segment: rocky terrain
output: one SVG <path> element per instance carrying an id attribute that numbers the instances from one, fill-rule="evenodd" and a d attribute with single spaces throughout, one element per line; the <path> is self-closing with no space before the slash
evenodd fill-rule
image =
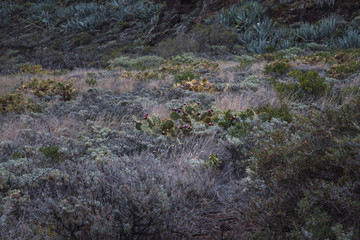
<path id="1" fill-rule="evenodd" d="M 0 239 L 343 239 L 356 240 L 360 237 L 360 2 L 353 0 L 342 1 L 332 0 L 187 1 L 183 0 L 153 1 L 134 0 L 88 1 L 55 0 L 21 1 L 0 2 L 0 145 Z"/>

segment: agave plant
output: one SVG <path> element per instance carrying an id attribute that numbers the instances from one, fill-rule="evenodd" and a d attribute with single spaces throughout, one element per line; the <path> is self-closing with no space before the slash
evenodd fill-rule
<path id="1" fill-rule="evenodd" d="M 0 16 L 1 22 L 0 20 L 0 25 L 5 25 L 9 23 L 10 19 L 10 14 L 14 12 L 18 7 L 19 6 L 15 3 L 1 2 L 0 5 Z"/>
<path id="2" fill-rule="evenodd" d="M 66 16 L 71 16 L 71 19 L 66 23 L 61 26 L 65 29 L 74 29 L 85 30 L 93 28 L 105 21 L 106 17 L 106 13 L 107 11 L 106 6 L 95 3 L 81 3 L 74 5 L 70 6 L 65 9 Z"/>
<path id="3" fill-rule="evenodd" d="M 347 29 L 342 37 L 338 39 L 338 44 L 340 47 L 349 48 L 360 48 L 360 33 L 358 29 L 355 29 L 350 27 L 350 28 Z"/>
<path id="4" fill-rule="evenodd" d="M 322 6 L 326 5 L 330 7 L 334 7 L 335 3 L 335 0 L 314 0 L 314 2 L 315 4 L 321 6 L 319 7 L 324 7 Z"/>

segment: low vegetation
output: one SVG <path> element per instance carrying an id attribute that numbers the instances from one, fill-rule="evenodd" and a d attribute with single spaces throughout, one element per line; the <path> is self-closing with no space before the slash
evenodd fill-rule
<path id="1" fill-rule="evenodd" d="M 175 11 L 171 1 L 116 0 L 108 1 L 4 1 L 0 3 L 0 32 L 8 31 L 9 37 L 0 39 L 0 203 L 0 239 L 265 239 L 360 240 L 360 65 L 358 4 L 353 1 L 322 0 L 306 1 L 291 0 L 271 1 L 212 1 L 212 5 L 182 1 Z M 215 7 L 225 6 L 213 13 Z"/>

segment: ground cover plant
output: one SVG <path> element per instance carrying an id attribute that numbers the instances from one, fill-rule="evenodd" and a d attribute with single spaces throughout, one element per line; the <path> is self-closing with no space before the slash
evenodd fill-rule
<path id="1" fill-rule="evenodd" d="M 354 1 L 281 1 L 259 0 L 197 2 L 185 1 L 71 1 L 37 1 L 0 2 L 0 32 L 8 30 L 8 39 L 0 39 L 0 239 L 272 239 L 356 240 L 360 238 L 360 75 L 357 15 L 360 5 Z M 25 14 L 16 16 L 17 10 Z"/>

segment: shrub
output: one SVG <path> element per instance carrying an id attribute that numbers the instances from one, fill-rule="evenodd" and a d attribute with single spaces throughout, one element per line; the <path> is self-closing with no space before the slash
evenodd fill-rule
<path id="1" fill-rule="evenodd" d="M 207 25 L 197 24 L 192 29 L 189 34 L 189 36 L 198 42 L 202 51 L 214 50 L 214 48 L 220 48 L 217 46 L 223 46 L 222 48 L 226 47 L 226 49 L 233 49 L 235 44 L 237 43 L 237 34 L 232 31 L 227 29 L 220 25 L 216 24 Z"/>
<path id="2" fill-rule="evenodd" d="M 160 75 L 160 77 L 158 71 L 141 71 L 137 73 L 136 72 L 135 77 L 136 79 L 142 81 L 144 81 L 152 79 L 164 78 L 164 75 Z"/>
<path id="3" fill-rule="evenodd" d="M 358 142 L 360 134 L 359 128 L 360 102 L 358 96 L 351 103 L 332 110 L 328 109 L 324 112 L 316 112 L 296 121 L 291 128 L 283 128 L 264 133 L 253 150 L 253 157 L 251 161 L 250 168 L 254 182 L 254 189 L 257 193 L 251 200 L 252 211 L 249 215 L 260 228 L 276 239 L 304 239 L 310 237 L 316 239 L 339 239 L 338 236 L 348 236 L 348 239 L 357 239 L 359 235 L 360 196 L 357 190 L 360 186 L 358 170 L 359 161 L 358 156 L 359 147 Z"/>
<path id="4" fill-rule="evenodd" d="M 255 91 L 257 90 L 261 82 L 261 80 L 255 76 L 250 76 L 248 77 L 239 83 L 239 87 L 243 88 L 244 89 Z"/>
<path id="5" fill-rule="evenodd" d="M 36 96 L 41 98 L 47 96 L 58 95 L 62 97 L 64 101 L 68 101 L 74 98 L 74 94 L 75 90 L 72 88 L 72 84 L 67 84 L 49 79 L 47 80 L 43 80 L 39 81 L 38 79 L 34 78 L 29 82 L 24 84 L 22 82 L 21 86 L 20 91 L 22 90 L 29 91 L 36 95 Z"/>
<path id="6" fill-rule="evenodd" d="M 184 81 L 188 81 L 194 79 L 198 79 L 199 77 L 198 75 L 194 74 L 194 71 L 192 70 L 188 70 L 186 71 L 176 75 L 174 75 L 174 80 L 178 83 L 180 83 Z"/>
<path id="7" fill-rule="evenodd" d="M 276 61 L 270 64 L 265 65 L 265 69 L 264 73 L 267 74 L 274 73 L 281 74 L 285 74 L 291 67 L 291 65 L 286 61 Z"/>
<path id="8" fill-rule="evenodd" d="M 96 77 L 96 73 L 89 72 L 88 74 L 87 72 L 87 78 L 85 79 L 85 83 L 86 83 L 91 87 L 95 86 L 97 82 Z"/>
<path id="9" fill-rule="evenodd" d="M 39 148 L 39 152 L 43 153 L 45 157 L 46 158 L 52 163 L 60 163 L 58 162 L 63 161 L 63 157 L 62 159 L 60 152 L 59 154 L 59 147 L 57 146 L 44 146 Z"/>
<path id="10" fill-rule="evenodd" d="M 40 75 L 49 73 L 49 72 L 43 69 L 41 65 L 33 65 L 29 64 L 26 64 L 19 66 L 19 69 L 21 73 L 31 74 L 35 75 L 38 74 Z"/>
<path id="11" fill-rule="evenodd" d="M 333 77 L 343 79 L 349 75 L 355 73 L 360 70 L 360 62 L 358 61 L 352 61 L 347 63 L 341 64 L 336 64 L 332 66 L 331 67 L 328 71 L 329 75 Z"/>
<path id="12" fill-rule="evenodd" d="M 199 52 L 201 46 L 200 43 L 188 35 L 187 34 L 183 34 L 177 36 L 173 38 L 169 38 L 160 42 L 158 42 L 154 48 L 155 53 L 163 58 L 167 58 L 178 55 L 180 54 L 193 52 L 194 53 Z"/>
<path id="13" fill-rule="evenodd" d="M 27 109 L 33 111 L 37 111 L 39 110 L 39 106 L 31 101 L 32 100 L 25 101 L 23 95 L 18 93 L 14 94 L 10 93 L 5 95 L 0 95 L 0 112 L 2 113 L 15 112 L 19 112 L 23 111 Z"/>
<path id="14" fill-rule="evenodd" d="M 283 104 L 278 107 L 273 107 L 267 104 L 266 105 L 262 105 L 254 109 L 254 110 L 263 120 L 267 121 L 271 121 L 272 118 L 276 118 L 282 120 L 280 121 L 285 121 L 289 123 L 291 123 L 293 119 L 293 118 L 289 110 L 289 107 L 285 104 Z"/>
<path id="15" fill-rule="evenodd" d="M 236 56 L 236 60 L 239 61 L 239 65 L 235 68 L 238 68 L 240 70 L 244 70 L 250 66 L 255 62 L 255 59 L 253 57 L 246 55 L 244 56 Z"/>
<path id="16" fill-rule="evenodd" d="M 215 92 L 216 90 L 216 88 L 214 84 L 209 82 L 207 79 L 204 78 L 200 80 L 193 79 L 191 80 L 189 79 L 176 84 L 177 87 L 180 87 L 186 90 L 198 92 Z"/>
<path id="17" fill-rule="evenodd" d="M 325 78 L 320 77 L 316 71 L 309 71 L 304 74 L 301 70 L 297 70 L 289 73 L 289 77 L 290 76 L 297 79 L 297 82 L 285 83 L 275 82 L 274 87 L 275 90 L 279 95 L 281 97 L 292 95 L 293 96 L 300 99 L 308 97 L 320 97 L 324 95 L 328 91 L 332 88 L 325 83 Z"/>
<path id="18" fill-rule="evenodd" d="M 143 70 L 151 68 L 155 68 L 159 66 L 163 61 L 164 59 L 160 57 L 156 56 L 144 56 L 135 58 L 127 57 L 129 56 L 126 56 L 117 58 L 113 59 L 108 62 L 109 63 L 111 67 L 122 67 L 126 69 L 132 70 L 135 69 L 139 70 Z"/>
<path id="19" fill-rule="evenodd" d="M 190 65 L 195 65 L 200 63 L 200 59 L 195 56 L 194 54 L 190 53 L 185 53 L 181 55 L 173 56 L 170 60 L 170 62 L 176 65 L 181 65 L 185 64 Z"/>
<path id="20" fill-rule="evenodd" d="M 77 46 L 88 45 L 92 40 L 92 36 L 89 34 L 85 32 L 81 32 L 77 34 L 72 37 L 72 41 L 75 46 Z"/>
<path id="21" fill-rule="evenodd" d="M 149 133 L 155 134 L 175 137 L 181 134 L 188 136 L 192 133 L 193 129 L 193 123 L 198 122 L 210 126 L 214 125 L 217 118 L 215 113 L 211 109 L 207 111 L 201 112 L 199 104 L 193 104 L 189 105 L 185 104 L 182 108 L 174 108 L 169 116 L 170 119 L 166 119 L 162 120 L 156 115 L 148 116 L 148 114 L 145 114 L 144 119 L 146 123 L 137 120 L 137 118 L 133 115 L 133 120 L 135 124 L 136 129 Z"/>

